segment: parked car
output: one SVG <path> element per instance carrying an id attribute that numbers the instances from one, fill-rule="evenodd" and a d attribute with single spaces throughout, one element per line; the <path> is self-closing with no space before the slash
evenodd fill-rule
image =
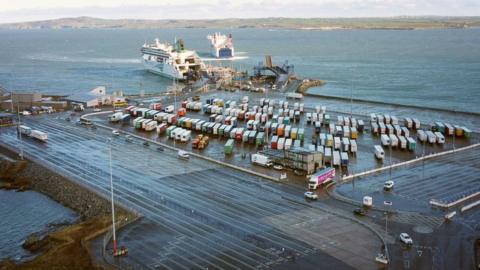
<path id="1" fill-rule="evenodd" d="M 392 189 L 394 186 L 394 181 L 389 180 L 385 182 L 384 185 L 384 190 L 388 190 L 387 191 Z"/>
<path id="2" fill-rule="evenodd" d="M 357 208 L 353 210 L 353 212 L 355 215 L 366 216 L 367 212 L 367 211 L 361 208 Z"/>
<path id="3" fill-rule="evenodd" d="M 117 130 L 113 130 L 112 133 L 112 135 L 117 136 L 121 135 L 119 134 L 121 133 Z"/>
<path id="4" fill-rule="evenodd" d="M 305 198 L 313 200 L 317 200 L 318 199 L 318 195 L 315 193 L 311 191 L 308 191 L 304 193 Z"/>
<path id="5" fill-rule="evenodd" d="M 284 169 L 282 165 L 277 164 L 272 167 L 276 170 L 283 170 Z"/>
<path id="6" fill-rule="evenodd" d="M 405 244 L 408 245 L 412 245 L 413 243 L 413 241 L 411 237 L 406 233 L 401 233 L 400 236 L 400 241 Z"/>

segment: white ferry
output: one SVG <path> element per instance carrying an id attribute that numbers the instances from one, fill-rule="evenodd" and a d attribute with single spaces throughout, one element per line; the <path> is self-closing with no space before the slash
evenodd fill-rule
<path id="1" fill-rule="evenodd" d="M 227 36 L 220 33 L 215 33 L 212 35 L 208 35 L 206 38 L 210 40 L 211 46 L 211 53 L 213 57 L 220 58 L 230 58 L 234 57 L 234 48 L 232 36 L 231 34 Z"/>
<path id="2" fill-rule="evenodd" d="M 147 70 L 153 73 L 173 79 L 184 80 L 199 73 L 199 71 L 205 68 L 204 64 L 195 51 L 189 50 L 185 50 L 183 41 L 180 39 L 175 41 L 173 45 L 168 43 L 162 43 L 157 39 L 155 39 L 155 43 L 151 44 L 144 44 L 141 49 L 142 57 L 142 62 Z"/>

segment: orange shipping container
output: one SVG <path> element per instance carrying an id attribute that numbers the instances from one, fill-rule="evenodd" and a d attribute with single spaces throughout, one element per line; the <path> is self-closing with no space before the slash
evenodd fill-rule
<path id="1" fill-rule="evenodd" d="M 185 108 L 181 108 L 177 111 L 179 112 L 177 113 L 179 117 L 185 116 L 186 114 L 186 109 Z"/>

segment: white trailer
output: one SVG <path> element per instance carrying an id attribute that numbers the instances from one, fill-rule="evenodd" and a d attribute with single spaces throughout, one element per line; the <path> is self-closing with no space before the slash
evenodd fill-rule
<path id="1" fill-rule="evenodd" d="M 413 128 L 416 129 L 420 129 L 421 124 L 419 120 L 416 118 L 414 118 L 412 119 L 413 123 Z"/>
<path id="2" fill-rule="evenodd" d="M 381 137 L 381 142 L 383 146 L 389 146 L 391 142 L 390 141 L 390 137 L 388 135 L 384 134 L 382 134 Z"/>
<path id="3" fill-rule="evenodd" d="M 189 130 L 187 130 L 182 133 L 181 134 L 181 142 L 188 142 L 190 140 L 191 136 L 191 131 Z"/>
<path id="4" fill-rule="evenodd" d="M 20 133 L 23 135 L 30 136 L 32 129 L 29 127 L 24 125 L 20 125 L 19 128 Z"/>
<path id="5" fill-rule="evenodd" d="M 287 150 L 291 149 L 292 144 L 292 140 L 293 139 L 289 138 L 285 140 L 285 144 L 284 149 Z"/>
<path id="6" fill-rule="evenodd" d="M 377 123 L 372 122 L 371 124 L 372 130 L 371 128 L 372 132 L 372 133 L 377 134 L 379 133 L 379 127 Z"/>
<path id="7" fill-rule="evenodd" d="M 145 131 L 151 131 L 156 130 L 157 126 L 158 123 L 155 121 L 153 120 L 149 122 L 145 125 Z"/>
<path id="8" fill-rule="evenodd" d="M 48 138 L 48 134 L 44 132 L 37 130 L 31 130 L 30 137 L 34 138 L 43 142 L 47 142 Z"/>
<path id="9" fill-rule="evenodd" d="M 285 138 L 281 137 L 283 138 L 279 138 L 277 142 L 277 149 L 279 150 L 283 150 L 284 148 L 285 142 Z"/>
<path id="10" fill-rule="evenodd" d="M 402 130 L 402 135 L 406 136 L 404 137 L 408 137 L 410 136 L 409 129 L 407 127 L 403 127 L 401 128 Z"/>
<path id="11" fill-rule="evenodd" d="M 382 147 L 383 146 L 377 145 L 375 145 L 374 148 L 374 153 L 376 158 L 382 160 L 384 159 L 385 153 Z"/>
<path id="12" fill-rule="evenodd" d="M 384 123 L 383 122 L 379 122 L 379 130 L 380 134 L 385 134 L 386 132 L 386 127 Z"/>
<path id="13" fill-rule="evenodd" d="M 435 132 L 434 134 L 436 137 L 438 145 L 439 144 L 444 144 L 445 142 L 445 138 L 442 133 L 438 132 Z"/>
<path id="14" fill-rule="evenodd" d="M 407 128 L 410 129 L 413 127 L 413 122 L 411 118 L 407 117 L 406 116 L 404 123 Z"/>
<path id="15" fill-rule="evenodd" d="M 333 154 L 333 166 L 339 166 L 341 161 L 340 154 L 340 152 L 338 151 L 334 151 Z"/>
<path id="16" fill-rule="evenodd" d="M 251 158 L 251 162 L 254 164 L 266 167 L 270 167 L 274 165 L 273 164 L 271 160 L 266 156 L 259 154 L 252 154 Z"/>
<path id="17" fill-rule="evenodd" d="M 407 139 L 403 136 L 399 136 L 398 138 L 399 140 L 400 148 L 403 149 L 407 149 Z"/>
<path id="18" fill-rule="evenodd" d="M 357 151 L 357 145 L 356 140 L 350 140 L 350 152 L 352 153 L 356 153 Z"/>
<path id="19" fill-rule="evenodd" d="M 340 137 L 334 137 L 334 149 L 340 150 L 339 149 L 341 148 L 341 144 Z"/>
<path id="20" fill-rule="evenodd" d="M 343 126 L 343 136 L 346 137 L 350 137 L 350 127 L 348 125 L 344 125 L 346 126 Z"/>
<path id="21" fill-rule="evenodd" d="M 391 116 L 391 124 L 394 125 L 398 125 L 399 123 L 398 118 L 395 116 Z"/>
<path id="22" fill-rule="evenodd" d="M 420 142 L 425 142 L 427 140 L 427 136 L 424 130 L 418 130 L 417 132 L 417 136 L 418 140 L 422 141 Z"/>
<path id="23" fill-rule="evenodd" d="M 345 137 L 343 137 L 342 140 L 343 151 L 346 152 L 350 151 L 350 142 L 349 138 Z"/>
<path id="24" fill-rule="evenodd" d="M 385 124 L 391 124 L 391 116 L 388 114 L 384 114 Z"/>
<path id="25" fill-rule="evenodd" d="M 389 136 L 392 148 L 393 147 L 397 147 L 398 145 L 398 139 L 396 135 L 392 134 L 389 135 Z"/>
<path id="26" fill-rule="evenodd" d="M 375 113 L 371 113 L 370 116 L 370 120 L 373 124 L 373 122 L 377 122 L 377 117 Z"/>
<path id="27" fill-rule="evenodd" d="M 432 144 L 436 143 L 437 139 L 436 135 L 431 131 L 427 131 L 425 132 L 427 136 L 428 142 Z"/>

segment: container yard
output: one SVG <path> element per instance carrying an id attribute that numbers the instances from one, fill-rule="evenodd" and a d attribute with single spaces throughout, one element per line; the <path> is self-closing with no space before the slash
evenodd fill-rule
<path id="1" fill-rule="evenodd" d="M 82 166 L 67 165 L 70 170 L 98 168 L 106 138 L 111 141 L 120 163 L 115 167 L 122 201 L 147 214 L 147 221 L 164 226 L 172 217 L 176 225 L 168 224 L 168 231 L 180 225 L 179 237 L 213 231 L 222 235 L 209 236 L 204 239 L 227 256 L 219 262 L 216 257 L 202 258 L 203 251 L 197 249 L 189 262 L 191 267 L 234 268 L 241 265 L 250 268 L 265 268 L 291 260 L 292 256 L 283 253 L 282 248 L 291 249 L 301 262 L 313 254 L 334 257 L 351 266 L 361 265 L 362 270 L 380 267 L 384 257 L 375 257 L 378 252 L 386 252 L 380 248 L 387 243 L 391 265 L 402 265 L 402 248 L 391 234 L 383 236 L 384 219 L 379 214 L 384 201 L 392 203 L 400 211 L 414 210 L 417 216 L 397 212 L 388 225 L 396 232 L 408 224 L 414 229 L 409 233 L 418 239 L 418 233 L 434 230 L 445 230 L 443 216 L 453 209 L 444 209 L 436 205 L 457 205 L 463 209 L 474 209 L 475 184 L 478 180 L 477 172 L 471 168 L 477 166 L 472 155 L 477 149 L 463 150 L 464 147 L 476 147 L 478 136 L 466 122 L 418 117 L 416 112 L 396 114 L 395 110 L 355 113 L 321 99 L 291 99 L 280 93 L 209 92 L 199 96 L 178 98 L 176 103 L 169 98 L 150 102 L 132 103 L 128 107 L 72 116 L 67 114 L 54 119 L 48 116 L 26 119 L 21 134 L 29 133 L 28 129 L 49 131 L 48 143 L 40 143 L 25 137 L 26 151 L 46 158 L 55 166 L 66 166 L 50 152 L 69 154 L 69 148 L 87 155 L 94 152 L 96 164 L 89 164 L 85 158 L 71 156 Z M 243 238 L 245 234 L 258 237 L 272 245 L 273 259 L 251 258 L 251 253 L 235 246 L 226 250 L 215 244 L 216 237 L 233 237 L 233 245 L 246 246 L 267 254 L 266 246 Z M 173 259 L 179 257 L 183 248 L 161 256 L 150 253 L 143 255 L 129 247 L 129 255 L 147 261 L 152 268 L 171 268 Z M 457 170 L 448 169 L 448 163 L 464 165 L 461 174 L 465 178 L 455 185 L 441 180 L 442 188 L 435 188 L 437 179 L 444 174 L 452 178 Z M 321 221 L 312 216 L 316 210 L 336 215 L 337 223 L 342 225 L 326 231 L 321 229 Z M 257 235 L 253 230 L 253 219 L 236 219 L 230 216 L 229 210 L 244 216 L 260 210 L 263 231 Z M 138 247 L 144 244 L 128 236 L 135 232 L 148 230 L 149 225 L 142 223 L 120 237 L 131 247 Z M 448 251 L 442 249 L 434 254 L 427 250 L 425 259 L 411 258 L 419 267 L 433 265 L 435 257 Z M 285 220 L 290 219 L 317 225 L 310 236 Z M 360 248 L 350 244 L 358 236 L 376 253 L 361 254 Z M 240 199 L 232 206 L 233 200 L 246 192 L 250 193 L 245 200 L 258 201 L 259 208 L 242 204 Z M 5 142 L 18 147 L 18 142 L 13 129 L 1 135 Z M 262 196 L 266 193 L 277 216 L 268 216 Z M 470 224 L 476 220 L 470 215 L 476 210 L 466 210 L 462 222 Z M 290 206 L 299 204 L 295 211 L 305 211 L 306 216 L 284 212 Z M 134 181 L 137 175 L 151 179 L 147 187 Z M 166 247 L 175 246 L 174 242 L 152 236 Z M 184 192 L 196 205 L 191 207 L 181 200 Z M 200 230 L 182 221 L 186 214 L 189 221 L 201 224 Z M 106 188 L 83 172 L 80 177 L 88 176 L 87 182 Z M 441 246 L 437 239 L 428 237 L 429 246 Z M 157 207 L 170 211 L 168 218 L 163 218 Z M 396 182 L 387 192 L 384 188 L 384 181 Z M 368 206 L 360 211 L 354 207 L 362 206 L 366 197 Z M 226 226 L 232 229 L 239 238 L 223 230 Z M 157 227 L 151 233 L 167 234 Z M 210 186 L 216 189 L 215 196 L 211 196 Z M 324 237 L 336 240 L 328 242 L 320 241 Z M 334 252 L 339 247 L 348 252 Z M 218 223 L 227 218 L 228 225 Z M 470 199 L 458 203 L 464 196 Z M 236 252 L 236 256 L 228 256 L 229 252 Z M 240 257 L 248 258 L 245 262 L 239 261 Z M 260 180 L 262 189 L 256 190 Z"/>

